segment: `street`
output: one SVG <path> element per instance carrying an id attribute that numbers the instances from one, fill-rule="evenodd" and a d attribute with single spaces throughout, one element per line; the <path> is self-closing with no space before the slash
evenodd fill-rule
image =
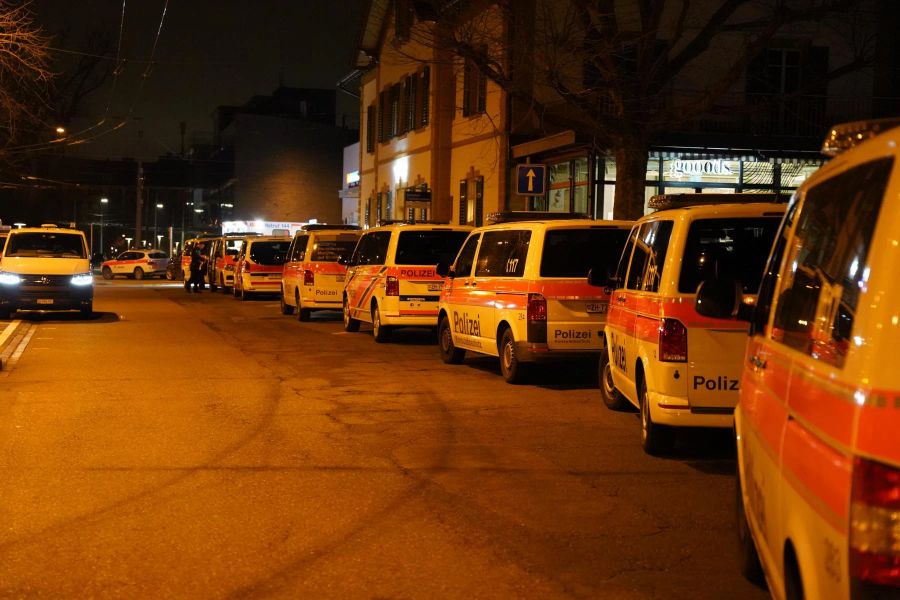
<path id="1" fill-rule="evenodd" d="M 277 299 L 237 300 L 221 293 L 186 294 L 180 285 L 156 281 L 98 280 L 92 319 L 84 321 L 72 314 L 17 314 L 31 328 L 0 375 L 0 597 L 146 597 L 557 598 L 766 598 L 767 593 L 743 580 L 738 569 L 734 524 L 734 461 L 731 432 L 689 432 L 670 459 L 651 458 L 640 449 L 638 413 L 608 411 L 599 398 L 594 363 L 545 366 L 528 385 L 510 386 L 500 376 L 496 359 L 470 357 L 459 367 L 441 363 L 430 331 L 398 330 L 390 344 L 374 344 L 370 329 L 345 334 L 339 313 L 315 313 L 307 324 L 280 314 Z"/>

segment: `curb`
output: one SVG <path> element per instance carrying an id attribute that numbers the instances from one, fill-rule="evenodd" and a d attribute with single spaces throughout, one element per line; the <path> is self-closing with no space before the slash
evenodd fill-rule
<path id="1" fill-rule="evenodd" d="M 28 323 L 21 320 L 12 320 L 0 333 L 0 370 L 2 370 L 10 356 L 21 341 L 25 335 L 28 329 Z"/>

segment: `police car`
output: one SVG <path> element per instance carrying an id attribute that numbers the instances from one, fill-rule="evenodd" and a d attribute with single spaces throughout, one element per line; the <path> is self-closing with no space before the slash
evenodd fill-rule
<path id="1" fill-rule="evenodd" d="M 665 453 L 674 445 L 676 427 L 732 427 L 732 415 L 738 396 L 741 367 L 748 325 L 735 320 L 703 317 L 694 308 L 695 291 L 702 282 L 723 273 L 737 273 L 741 281 L 740 297 L 746 306 L 751 306 L 761 278 L 764 264 L 785 208 L 784 204 L 755 201 L 772 197 L 755 194 L 687 194 L 674 197 L 664 196 L 651 198 L 651 207 L 664 209 L 641 218 L 634 225 L 611 284 L 612 297 L 605 329 L 608 348 L 600 360 L 602 398 L 609 408 L 618 409 L 629 403 L 641 410 L 641 446 L 650 454 Z"/>
<path id="2" fill-rule="evenodd" d="M 900 169 L 900 120 L 849 124 L 833 128 L 825 142 L 825 152 L 836 156 L 799 187 L 790 204 L 769 257 L 750 324 L 750 335 L 744 358 L 739 403 L 734 415 L 738 454 L 738 522 L 743 572 L 756 580 L 764 574 L 775 598 L 900 598 L 900 372 L 896 360 L 900 326 Z M 704 318 L 731 318 L 740 302 L 734 291 L 741 281 L 724 273 L 699 288 L 696 308 Z"/>
<path id="3" fill-rule="evenodd" d="M 374 340 L 380 343 L 386 341 L 394 327 L 411 326 L 436 328 L 437 324 L 438 305 L 443 279 L 435 270 L 439 262 L 449 263 L 457 253 L 472 228 L 438 223 L 407 222 L 386 224 L 366 231 L 360 238 L 351 256 L 340 261 L 348 267 L 342 299 L 345 331 L 358 331 L 361 322 L 372 323 Z"/>
<path id="4" fill-rule="evenodd" d="M 104 279 L 110 280 L 119 275 L 139 280 L 149 277 L 165 277 L 169 259 L 167 254 L 159 250 L 149 249 L 147 250 L 130 250 L 121 253 L 114 259 L 103 262 L 101 266 L 101 273 Z"/>
<path id="5" fill-rule="evenodd" d="M 615 267 L 633 223 L 622 221 L 595 221 L 569 214 L 532 212 L 504 212 L 488 216 L 492 225 L 476 229 L 470 234 L 451 267 L 438 272 L 448 277 L 440 295 L 438 335 L 441 357 L 445 363 L 460 363 L 467 351 L 499 357 L 501 372 L 507 382 L 514 383 L 523 380 L 530 362 L 597 355 L 605 348 L 603 331 L 610 295 L 603 288 L 587 284 L 587 274 L 593 269 L 605 273 Z"/>
<path id="6" fill-rule="evenodd" d="M 299 321 L 308 321 L 313 310 L 343 310 L 342 298 L 347 268 L 338 262 L 341 257 L 350 257 L 360 236 L 360 227 L 352 225 L 311 224 L 305 226 L 295 234 L 288 253 L 288 259 L 284 266 L 281 289 L 281 313 L 287 315 L 297 312 Z"/>

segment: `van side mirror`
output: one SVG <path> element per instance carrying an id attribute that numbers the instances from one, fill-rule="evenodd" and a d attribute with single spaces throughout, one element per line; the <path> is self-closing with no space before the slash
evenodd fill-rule
<path id="1" fill-rule="evenodd" d="M 617 278 L 613 276 L 613 275 L 608 268 L 595 267 L 588 270 L 587 281 L 588 284 L 595 287 L 601 287 L 610 289 L 614 289 L 618 282 Z"/>
<path id="2" fill-rule="evenodd" d="M 729 278 L 706 279 L 698 286 L 695 303 L 695 308 L 698 314 L 711 318 L 748 320 L 748 311 L 742 311 L 742 285 L 737 279 Z"/>

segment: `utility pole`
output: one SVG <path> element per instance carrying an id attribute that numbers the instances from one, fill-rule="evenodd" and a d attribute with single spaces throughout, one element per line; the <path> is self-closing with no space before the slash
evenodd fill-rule
<path id="1" fill-rule="evenodd" d="M 138 158 L 137 167 L 136 194 L 136 214 L 135 237 L 135 247 L 139 247 L 142 239 L 142 224 L 143 202 L 143 170 L 142 161 Z"/>

